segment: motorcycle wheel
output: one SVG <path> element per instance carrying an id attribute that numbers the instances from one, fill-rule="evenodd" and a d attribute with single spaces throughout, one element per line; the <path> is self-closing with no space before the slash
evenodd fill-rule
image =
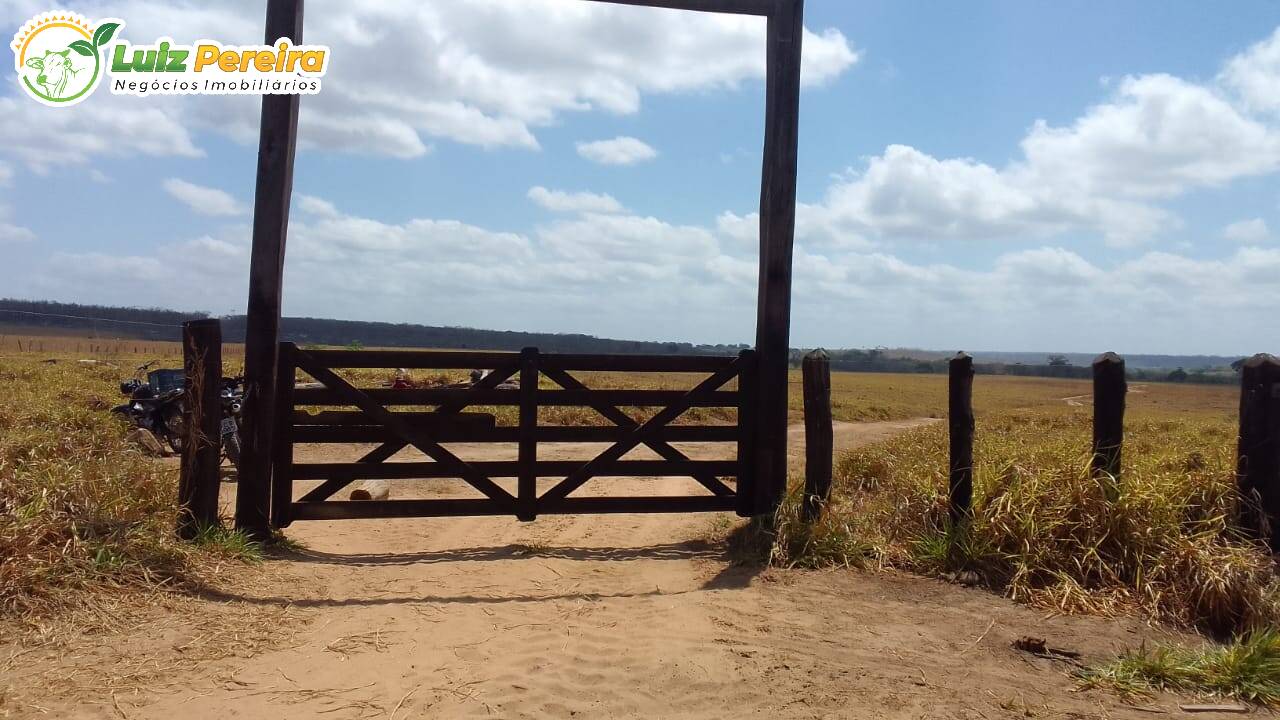
<path id="1" fill-rule="evenodd" d="M 165 439 L 174 452 L 180 454 L 183 448 L 183 440 L 185 436 L 185 427 L 183 413 L 181 406 L 173 406 L 165 410 L 164 425 Z"/>
<path id="2" fill-rule="evenodd" d="M 238 468 L 240 456 L 240 441 L 237 433 L 228 433 L 222 437 L 223 451 L 229 462 L 234 466 Z"/>

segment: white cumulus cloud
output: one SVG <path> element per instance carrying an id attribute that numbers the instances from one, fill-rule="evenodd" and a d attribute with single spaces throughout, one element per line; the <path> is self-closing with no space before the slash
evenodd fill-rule
<path id="1" fill-rule="evenodd" d="M 1270 236 L 1269 228 L 1263 218 L 1253 218 L 1230 223 L 1222 229 L 1222 237 L 1227 240 L 1243 244 L 1255 245 L 1260 244 L 1268 240 Z"/>
<path id="2" fill-rule="evenodd" d="M 555 0 L 501 0 L 433 2 L 386 0 L 375 3 L 319 2 L 307 8 L 306 40 L 330 45 L 334 60 L 321 93 L 303 99 L 299 142 L 308 147 L 409 158 L 429 153 L 436 138 L 486 147 L 538 148 L 536 132 L 565 114 L 598 111 L 624 115 L 639 111 L 644 96 L 730 88 L 765 78 L 765 22 L 762 18 Z M 104 104 L 96 96 L 93 122 L 68 120 L 77 113 L 59 113 L 84 138 L 70 148 L 76 158 L 99 151 L 194 154 L 187 129 L 209 130 L 249 144 L 257 139 L 259 101 L 251 97 L 125 99 L 130 115 L 102 121 L 97 112 Z M 261 0 L 231 0 L 219 4 L 190 0 L 86 0 L 75 9 L 92 17 L 127 17 L 129 38 L 169 36 L 182 43 L 213 37 L 228 43 L 260 43 L 263 11 Z M 857 63 L 860 54 L 837 28 L 812 28 L 805 31 L 802 71 L 805 85 L 824 85 Z M 23 141 L 33 133 L 17 122 L 6 123 L 14 108 L 0 106 L 0 131 L 13 145 L 40 149 L 47 144 Z M 37 7 L 27 2 L 0 7 L 0 22 L 15 28 Z M 147 131 L 120 132 L 128 118 L 149 119 Z"/>
<path id="3" fill-rule="evenodd" d="M 618 213 L 624 210 L 623 205 L 610 195 L 587 192 L 569 192 L 557 190 L 550 190 L 541 186 L 533 186 L 527 193 L 528 198 L 543 208 L 556 212 L 589 213 Z"/>
<path id="4" fill-rule="evenodd" d="M 1280 172 L 1280 126 L 1249 112 L 1260 101 L 1236 102 L 1222 85 L 1196 83 L 1163 73 L 1123 78 L 1108 99 L 1089 108 L 1068 125 L 1056 126 L 1037 119 L 1020 142 L 1022 156 L 1000 167 L 965 157 L 938 158 L 906 145 L 892 145 L 832 185 L 822 203 L 812 209 L 814 222 L 833 237 L 923 240 L 1004 238 L 1018 240 L 1043 238 L 1071 231 L 1096 233 L 1115 246 L 1129 246 L 1151 241 L 1162 231 L 1179 227 L 1182 221 L 1161 203 L 1198 189 L 1223 186 L 1235 180 Z M 1280 34 L 1227 62 L 1220 80 L 1241 88 L 1269 87 L 1280 82 L 1280 67 L 1269 59 L 1280 50 Z"/>
<path id="5" fill-rule="evenodd" d="M 1220 75 L 1220 81 L 1239 95 L 1246 107 L 1254 111 L 1267 112 L 1280 112 L 1280 28 L 1276 28 L 1269 37 L 1255 44 L 1244 52 L 1230 59 Z"/>
<path id="6" fill-rule="evenodd" d="M 608 165 L 631 165 L 641 162 L 651 160 L 657 156 L 657 152 L 654 148 L 637 138 L 626 136 L 620 136 L 612 139 L 576 143 L 577 153 L 584 158 L 596 163 Z"/>
<path id="7" fill-rule="evenodd" d="M 213 216 L 231 216 L 242 215 L 247 209 L 231 195 L 222 190 L 196 184 L 177 178 L 168 178 L 163 183 L 163 187 L 166 192 L 198 214 Z"/>

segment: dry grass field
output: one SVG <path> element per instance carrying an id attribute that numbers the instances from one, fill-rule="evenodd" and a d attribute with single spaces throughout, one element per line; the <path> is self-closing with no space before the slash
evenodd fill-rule
<path id="1" fill-rule="evenodd" d="M 1102 482 L 1087 473 L 1090 393 L 1088 381 L 978 376 L 973 389 L 978 420 L 974 520 L 964 533 L 951 528 L 946 518 L 946 424 L 927 424 L 838 455 L 834 499 L 822 519 L 811 528 L 796 523 L 799 467 L 768 553 L 775 566 L 897 568 L 924 575 L 967 578 L 1017 602 L 1056 613 L 1105 615 L 1134 614 L 1178 627 L 1241 637 L 1240 644 L 1204 651 L 1144 650 L 1095 669 L 1084 682 L 1137 693 L 1176 687 L 1272 704 L 1280 701 L 1280 642 L 1256 631 L 1280 620 L 1274 562 L 1236 530 L 1231 520 L 1239 503 L 1233 477 L 1235 387 L 1133 383 L 1123 476 Z M 261 551 L 233 532 L 212 533 L 193 546 L 171 538 L 176 479 L 173 465 L 150 459 L 125 439 L 126 428 L 106 411 L 117 401 L 117 383 L 148 359 L 179 366 L 179 348 L 174 344 L 122 344 L 85 351 L 87 339 L 6 335 L 0 354 L 0 624 L 24 633 L 47 634 L 50 618 L 73 617 L 85 608 L 200 592 L 261 557 Z M 939 375 L 833 374 L 835 419 L 847 422 L 944 417 L 947 381 Z M 698 377 L 583 373 L 591 387 L 690 387 Z M 592 412 L 544 408 L 544 421 L 565 424 L 601 422 Z M 414 372 L 414 380 L 427 384 L 460 381 L 466 373 Z M 367 387 L 391 380 L 387 371 L 354 371 L 346 374 Z M 802 421 L 798 372 L 792 372 L 791 422 Z M 242 348 L 227 351 L 227 373 L 238 372 Z"/>
<path id="2" fill-rule="evenodd" d="M 944 417 L 946 410 L 946 377 L 942 375 L 834 372 L 832 378 L 833 418 L 851 422 L 907 419 L 918 417 Z M 0 356 L 64 360 L 92 359 L 130 370 L 152 359 L 168 366 L 180 366 L 181 343 L 60 334 L 21 326 L 5 326 L 0 329 Z M 1092 387 L 1088 380 L 979 375 L 974 384 L 974 405 L 979 415 L 1014 409 L 1049 408 L 1088 404 Z M 1134 383 L 1128 398 L 1129 412 L 1142 415 L 1187 414 L 1218 416 L 1236 413 L 1239 393 L 1232 385 L 1182 385 L 1167 383 Z M 582 379 L 591 387 L 687 389 L 703 377 L 691 374 L 582 373 Z M 410 374 L 419 383 L 461 382 L 468 374 L 462 371 L 416 371 Z M 790 371 L 790 421 L 797 422 L 803 419 L 799 369 Z M 240 373 L 244 344 L 226 343 L 223 350 L 226 375 Z M 392 379 L 392 371 L 352 371 L 344 374 L 371 385 Z"/>

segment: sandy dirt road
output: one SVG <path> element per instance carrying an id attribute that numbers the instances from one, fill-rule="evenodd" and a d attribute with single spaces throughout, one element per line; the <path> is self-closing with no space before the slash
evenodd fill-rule
<path id="1" fill-rule="evenodd" d="M 840 718 L 1151 717 L 1105 693 L 1075 693 L 1067 664 L 1023 656 L 1010 648 L 1010 640 L 1028 633 L 1094 656 L 1156 635 L 1136 622 L 1045 616 L 982 591 L 899 574 L 845 571 L 807 572 L 732 566 L 713 536 L 738 520 L 727 516 L 685 515 L 548 516 L 526 525 L 509 518 L 416 519 L 295 523 L 287 533 L 307 550 L 271 563 L 265 581 L 206 597 L 190 607 L 281 612 L 276 636 L 245 655 L 178 663 L 200 636 L 172 619 L 151 629 L 145 624 L 94 640 L 95 647 L 59 658 L 34 658 L 10 676 L 85 663 L 136 668 L 144 657 L 156 681 L 129 689 L 80 688 L 36 700 L 47 714 L 17 702 L 9 704 L 15 716 L 89 718 L 388 718 L 523 717 L 586 718 Z M 839 425 L 836 445 L 846 448 L 881 439 L 928 420 Z M 638 492 L 680 492 L 687 480 L 627 479 L 619 482 Z M 801 451 L 802 433 L 793 433 L 793 453 Z M 1177 709 L 1167 698 L 1147 703 Z"/>

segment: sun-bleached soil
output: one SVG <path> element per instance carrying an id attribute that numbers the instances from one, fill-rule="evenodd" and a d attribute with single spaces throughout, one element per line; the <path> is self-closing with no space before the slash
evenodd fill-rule
<path id="1" fill-rule="evenodd" d="M 1150 718 L 1155 711 L 1180 715 L 1175 699 L 1163 696 L 1130 704 L 1105 692 L 1077 692 L 1069 662 L 1032 657 L 1011 648 L 1013 639 L 1029 634 L 1083 654 L 1084 662 L 1162 635 L 1138 621 L 1050 616 L 980 590 L 891 572 L 769 570 L 731 565 L 718 538 L 738 519 L 719 515 L 546 516 L 526 525 L 509 518 L 413 519 L 295 523 L 286 533 L 306 548 L 244 571 L 246 579 L 193 599 L 172 599 L 105 632 L 0 655 L 0 717 L 117 718 L 390 718 L 456 717 L 701 718 Z M 675 494 L 694 486 L 681 479 L 626 478 L 588 483 L 584 492 Z M 882 439 L 929 420 L 837 425 L 837 447 L 846 448 Z M 450 485 L 436 481 L 397 483 L 392 497 L 448 493 Z M 466 458 L 498 457 L 504 450 L 474 446 L 451 446 Z M 543 457 L 579 457 L 599 447 L 552 446 Z M 357 448 L 318 449 L 310 460 L 349 458 Z M 793 427 L 792 453 L 800 451 L 803 433 Z"/>

